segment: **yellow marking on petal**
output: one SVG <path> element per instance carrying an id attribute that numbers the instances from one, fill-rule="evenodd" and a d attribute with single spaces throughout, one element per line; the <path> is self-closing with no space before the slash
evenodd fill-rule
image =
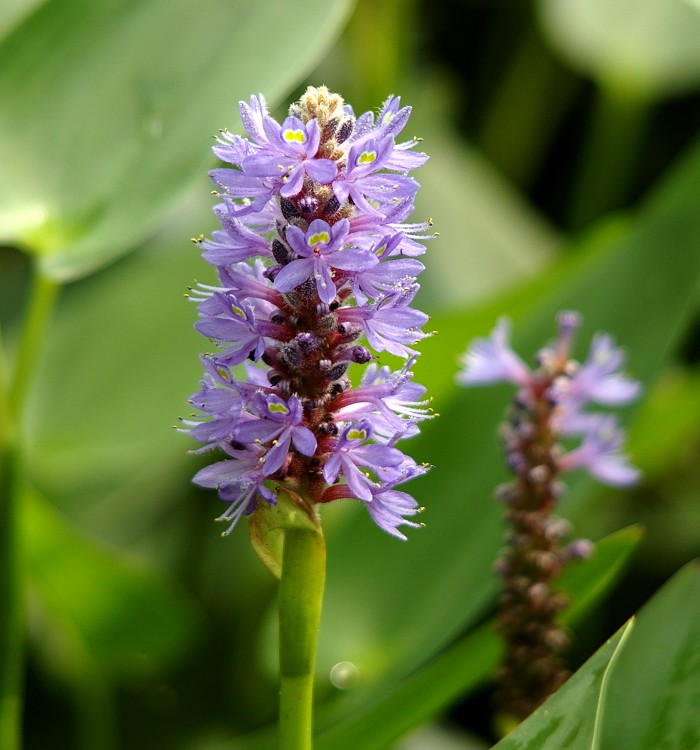
<path id="1" fill-rule="evenodd" d="M 288 129 L 283 132 L 283 137 L 286 142 L 293 143 L 291 142 L 304 143 L 306 140 L 306 135 L 304 131 L 299 129 L 296 130 Z"/>
<path id="2" fill-rule="evenodd" d="M 349 440 L 364 440 L 367 438 L 367 434 L 366 430 L 356 429 L 352 429 L 348 432 L 347 436 Z"/>
<path id="3" fill-rule="evenodd" d="M 314 234 L 309 237 L 307 243 L 311 248 L 321 243 L 328 244 L 330 241 L 330 235 L 327 231 L 322 231 Z"/>
<path id="4" fill-rule="evenodd" d="M 231 308 L 233 313 L 239 317 L 245 319 L 245 314 L 243 310 L 239 307 L 232 305 Z"/>
<path id="5" fill-rule="evenodd" d="M 268 405 L 269 412 L 274 413 L 289 414 L 289 409 L 285 404 L 279 403 L 272 403 Z"/>
<path id="6" fill-rule="evenodd" d="M 377 151 L 365 151 L 359 156 L 357 163 L 360 164 L 371 164 L 376 160 L 377 156 Z"/>

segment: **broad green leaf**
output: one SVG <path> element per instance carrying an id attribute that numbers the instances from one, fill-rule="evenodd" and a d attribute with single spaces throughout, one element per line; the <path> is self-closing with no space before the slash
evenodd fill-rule
<path id="1" fill-rule="evenodd" d="M 412 728 L 418 726 L 441 712 L 453 702 L 483 682 L 495 669 L 500 653 L 500 645 L 492 621 L 466 636 L 408 678 L 390 686 L 367 701 L 368 705 L 352 713 L 352 700 L 340 703 L 321 719 L 328 728 L 320 733 L 317 744 L 319 750 L 332 750 L 343 741 L 357 750 L 380 750 Z M 571 564 L 565 568 L 556 586 L 570 595 L 572 604 L 564 613 L 564 622 L 569 625 L 579 622 L 592 605 L 608 592 L 617 580 L 641 537 L 640 528 L 630 527 L 607 537 L 596 544 L 595 552 L 589 559 Z"/>
<path id="2" fill-rule="evenodd" d="M 634 631 L 632 619 L 573 675 L 561 689 L 511 734 L 494 747 L 500 750 L 568 750 L 601 750 L 599 728 L 605 706 L 605 699 L 609 683 L 617 662 L 623 653 Z"/>
<path id="3" fill-rule="evenodd" d="M 691 750 L 700 744 L 700 726 L 697 719 L 697 706 L 700 699 L 700 681 L 697 676 L 700 665 L 700 578 L 698 566 L 695 561 L 677 573 L 641 610 L 631 631 L 628 626 L 600 650 L 544 705 L 496 747 L 500 750 L 648 750 L 668 749 Z M 618 639 L 619 646 L 611 646 Z"/>
<path id="4" fill-rule="evenodd" d="M 415 175 L 421 184 L 416 200 L 415 221 L 433 218 L 439 237 L 427 242 L 426 270 L 421 277 L 421 303 L 433 311 L 476 303 L 539 273 L 555 259 L 555 252 L 562 244 L 562 239 L 480 154 L 443 125 L 449 114 L 445 103 L 449 101 L 450 91 L 433 80 L 414 98 L 402 97 L 414 107 L 409 126 L 424 139 L 423 146 L 430 159 Z"/>
<path id="5" fill-rule="evenodd" d="M 193 411 L 186 398 L 197 389 L 202 370 L 198 356 L 209 344 L 194 329 L 196 307 L 183 297 L 193 280 L 214 281 L 210 271 L 189 239 L 195 232 L 210 230 L 213 220 L 206 182 L 201 178 L 195 198 L 182 203 L 159 238 L 106 271 L 65 289 L 59 303 L 28 407 L 26 430 L 29 456 L 37 484 L 63 500 L 61 505 L 70 515 L 87 504 L 92 514 L 109 510 L 104 522 L 113 528 L 133 525 L 135 519 L 123 517 L 123 508 L 133 515 L 132 502 L 123 502 L 146 490 L 152 500 L 138 511 L 140 519 L 146 523 L 162 510 L 152 499 L 158 492 L 172 493 L 178 485 L 187 487 L 199 461 L 185 454 L 194 445 L 188 437 L 172 430 L 179 416 L 186 417 Z M 103 500 L 112 492 L 125 496 L 110 509 L 102 509 Z"/>
<path id="6" fill-rule="evenodd" d="M 573 66 L 592 76 L 605 85 L 628 96 L 651 99 L 691 89 L 700 84 L 700 13 L 686 0 L 539 0 L 537 5 L 543 29 L 551 42 Z"/>
<path id="7" fill-rule="evenodd" d="M 502 538 L 499 507 L 491 498 L 494 487 L 506 478 L 495 430 L 513 390 L 507 387 L 472 389 L 444 388 L 457 369 L 457 357 L 474 334 L 485 335 L 495 322 L 495 315 L 487 324 L 479 313 L 437 317 L 438 335 L 421 346 L 424 353 L 415 368 L 417 381 L 426 383 L 430 395 L 432 381 L 444 384 L 435 407 L 443 416 L 423 425 L 421 435 L 410 442 L 411 455 L 437 467 L 411 485 L 409 489 L 425 507 L 425 529 L 412 531 L 407 544 L 391 544 L 358 510 L 348 514 L 348 523 L 336 539 L 329 541 L 329 572 L 325 618 L 321 628 L 321 659 L 326 669 L 340 661 L 351 661 L 368 682 L 397 668 L 408 670 L 426 660 L 483 611 L 495 592 L 491 568 Z M 527 358 L 555 334 L 555 313 L 562 309 L 579 309 L 585 322 L 580 336 L 582 355 L 594 330 L 611 331 L 629 352 L 629 372 L 647 383 L 652 381 L 689 317 L 700 270 L 700 218 L 695 201 L 700 184 L 700 150 L 695 149 L 652 199 L 639 212 L 637 220 L 628 232 L 612 232 L 607 243 L 595 243 L 588 252 L 553 271 L 547 280 L 527 288 L 519 299 L 513 296 L 510 309 L 519 311 L 514 323 L 515 347 Z M 570 496 L 581 509 L 594 484 L 583 481 Z"/>
<path id="8" fill-rule="evenodd" d="M 28 16 L 41 5 L 49 0 L 5 0 L 0 7 L 0 39 L 10 32 L 14 27 L 18 25 Z"/>
<path id="9" fill-rule="evenodd" d="M 27 575 L 31 605 L 31 629 L 35 632 L 42 655 L 61 675 L 69 675 L 80 664 L 93 665 L 104 674 L 119 677 L 149 674 L 180 655 L 191 641 L 196 623 L 194 607 L 175 586 L 154 573 L 128 560 L 122 555 L 90 540 L 68 525 L 43 497 L 30 490 L 26 496 L 23 522 Z"/>
<path id="10" fill-rule="evenodd" d="M 692 749 L 700 746 L 700 723 L 697 718 L 700 701 L 700 570 L 697 561 L 686 566 L 656 594 L 640 613 L 635 631 L 616 668 L 610 685 L 600 747 L 624 750 Z"/>
<path id="11" fill-rule="evenodd" d="M 668 465 L 688 460 L 700 428 L 700 377 L 694 372 L 676 369 L 667 373 L 645 401 L 636 421 L 631 444 L 631 449 L 637 457 L 646 474 L 661 474 Z"/>
<path id="12" fill-rule="evenodd" d="M 239 128 L 237 101 L 262 90 L 273 102 L 296 83 L 331 44 L 350 7 L 350 0 L 301 0 L 293 5 L 270 0 L 248 3 L 238 0 L 203 0 L 197 4 L 181 0 L 49 0 L 0 44 L 0 101 L 0 162 L 3 166 L 3 180 L 0 184 L 0 238 L 37 254 L 43 272 L 62 281 L 82 276 L 127 251 L 159 225 L 185 188 L 204 174 L 211 161 L 211 135 L 220 127 Z"/>

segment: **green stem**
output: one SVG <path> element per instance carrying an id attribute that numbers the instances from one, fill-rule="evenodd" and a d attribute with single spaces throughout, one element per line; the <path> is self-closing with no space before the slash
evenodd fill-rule
<path id="1" fill-rule="evenodd" d="M 27 317 L 17 353 L 12 379 L 9 385 L 9 397 L 10 419 L 15 421 L 16 426 L 20 422 L 34 369 L 60 286 L 56 282 L 37 272 L 34 280 Z"/>
<path id="2" fill-rule="evenodd" d="M 279 750 L 312 750 L 312 722 L 313 690 L 317 637 L 320 619 L 325 576 L 325 543 L 320 530 L 308 528 L 286 528 L 284 534 L 284 544 L 279 596 L 280 667 L 281 692 L 280 697 Z"/>
<path id="3" fill-rule="evenodd" d="M 4 750 L 18 750 L 21 745 L 21 712 L 23 645 L 23 587 L 19 497 L 22 487 L 22 475 L 20 451 L 20 427 L 30 379 L 53 305 L 58 287 L 54 282 L 36 275 L 28 312 L 11 379 L 6 376 L 4 354 L 0 345 L 0 747 Z"/>

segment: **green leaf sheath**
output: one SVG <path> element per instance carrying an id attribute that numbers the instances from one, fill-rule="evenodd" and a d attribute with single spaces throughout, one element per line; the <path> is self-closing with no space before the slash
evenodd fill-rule
<path id="1" fill-rule="evenodd" d="M 312 717 L 313 687 L 317 638 L 321 612 L 325 575 L 325 542 L 319 530 L 290 528 L 285 530 L 282 573 L 279 592 L 280 672 L 281 689 L 280 696 L 280 723 L 279 728 L 280 750 L 312 750 Z"/>

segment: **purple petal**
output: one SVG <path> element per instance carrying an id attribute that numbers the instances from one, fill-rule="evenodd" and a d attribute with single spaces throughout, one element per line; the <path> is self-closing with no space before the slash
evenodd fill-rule
<path id="1" fill-rule="evenodd" d="M 316 281 L 317 291 L 320 299 L 327 304 L 331 304 L 335 298 L 337 291 L 328 265 L 320 260 L 314 260 L 314 274 Z"/>
<path id="2" fill-rule="evenodd" d="M 317 441 L 313 432 L 308 428 L 304 426 L 295 426 L 292 431 L 292 441 L 296 449 L 302 454 L 306 456 L 311 456 L 315 453 L 317 446 Z"/>
<path id="3" fill-rule="evenodd" d="M 275 278 L 274 285 L 277 290 L 282 293 L 291 291 L 305 282 L 313 272 L 314 268 L 314 260 L 311 258 L 304 258 L 295 260 L 282 268 Z"/>
<path id="4" fill-rule="evenodd" d="M 289 451 L 291 432 L 291 428 L 285 428 L 279 437 L 278 441 L 269 451 L 266 455 L 263 464 L 263 475 L 269 476 L 279 470 L 284 463 Z"/>
<path id="5" fill-rule="evenodd" d="M 369 251 L 356 248 L 345 248 L 327 256 L 329 265 L 342 270 L 357 271 L 362 271 L 370 269 L 378 264 L 378 257 Z"/>
<path id="6" fill-rule="evenodd" d="M 310 159 L 305 162 L 306 172 L 312 179 L 321 184 L 328 184 L 336 177 L 337 171 L 337 167 L 336 163 L 328 159 Z"/>
<path id="7" fill-rule="evenodd" d="M 530 374 L 528 369 L 524 363 L 510 347 L 509 342 L 509 321 L 505 318 L 501 318 L 489 339 L 478 339 L 474 340 L 462 358 L 463 370 L 458 374 L 457 379 L 460 384 L 467 385 L 487 384 L 505 380 L 520 385 L 525 385 L 529 382 Z"/>

